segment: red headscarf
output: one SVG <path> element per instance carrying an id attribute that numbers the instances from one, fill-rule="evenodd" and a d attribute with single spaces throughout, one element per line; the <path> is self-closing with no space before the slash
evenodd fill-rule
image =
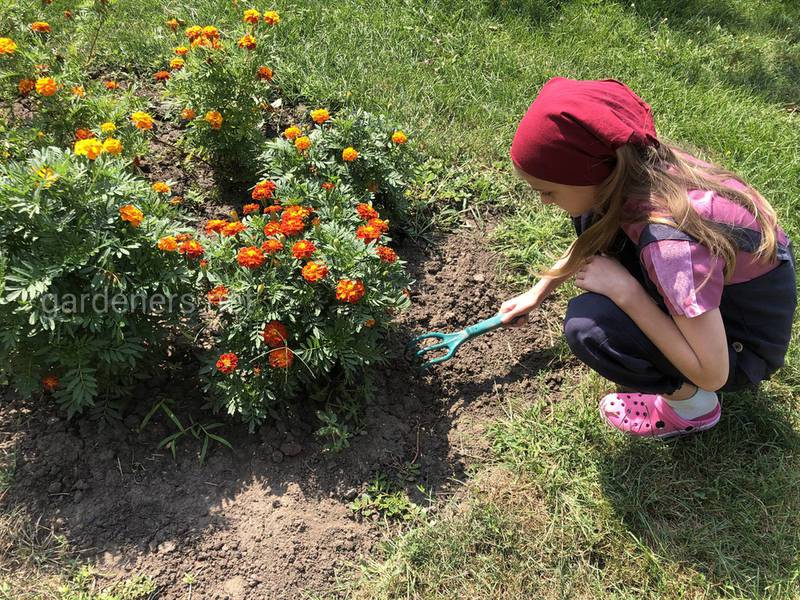
<path id="1" fill-rule="evenodd" d="M 579 80 L 557 77 L 551 79 L 545 84 L 519 124 L 510 151 L 512 159 L 519 169 L 539 179 L 566 185 L 596 185 L 606 179 L 616 163 L 615 149 L 627 143 L 659 146 L 650 106 L 624 84 L 614 79 L 600 80 Z"/>

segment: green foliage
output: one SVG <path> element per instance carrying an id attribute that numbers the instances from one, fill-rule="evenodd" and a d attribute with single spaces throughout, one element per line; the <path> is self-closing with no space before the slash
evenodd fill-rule
<path id="1" fill-rule="evenodd" d="M 0 167 L 0 247 L 4 276 L 0 305 L 0 365 L 14 386 L 24 395 L 32 394 L 46 375 L 59 379 L 54 395 L 70 416 L 94 404 L 96 397 L 118 397 L 130 383 L 149 348 L 156 348 L 167 334 L 163 324 L 177 321 L 183 310 L 190 309 L 192 274 L 183 257 L 156 249 L 158 238 L 177 227 L 175 209 L 152 192 L 147 183 L 127 173 L 121 160 L 105 157 L 92 161 L 55 148 L 34 151 L 26 161 L 13 161 Z M 131 204 L 144 212 L 140 226 L 121 220 L 120 207 Z"/>
<path id="2" fill-rule="evenodd" d="M 394 483 L 384 473 L 379 473 L 369 485 L 367 491 L 358 496 L 350 505 L 352 511 L 366 517 L 377 514 L 391 520 L 416 521 L 425 518 L 426 509 L 412 501 L 406 492 Z"/>

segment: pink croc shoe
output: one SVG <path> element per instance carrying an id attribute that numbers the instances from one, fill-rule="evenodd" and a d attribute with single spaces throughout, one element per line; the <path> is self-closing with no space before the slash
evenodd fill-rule
<path id="1" fill-rule="evenodd" d="M 682 419 L 675 411 L 660 395 L 636 393 L 611 393 L 602 398 L 599 406 L 601 418 L 612 427 L 630 435 L 641 437 L 649 437 L 662 439 L 694 433 L 712 428 L 718 423 L 721 413 L 721 407 L 719 402 L 714 410 L 700 418 L 691 420 Z"/>

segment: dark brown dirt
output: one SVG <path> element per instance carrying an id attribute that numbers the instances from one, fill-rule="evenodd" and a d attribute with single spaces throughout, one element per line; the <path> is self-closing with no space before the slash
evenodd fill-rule
<path id="1" fill-rule="evenodd" d="M 199 443 L 191 438 L 178 445 L 177 459 L 156 448 L 158 441 L 173 430 L 163 418 L 156 419 L 141 435 L 134 431 L 155 392 L 146 386 L 141 391 L 141 409 L 115 426 L 85 419 L 66 423 L 49 404 L 7 398 L 0 406 L 2 449 L 16 453 L 16 480 L 2 503 L 4 509 L 19 505 L 65 535 L 71 546 L 96 563 L 111 580 L 142 573 L 155 577 L 162 599 L 184 598 L 188 587 L 180 581 L 186 572 L 195 575 L 194 595 L 204 598 L 298 598 L 305 591 L 324 591 L 333 585 L 336 571 L 369 552 L 387 530 L 379 523 L 355 517 L 348 504 L 380 472 L 394 474 L 403 463 L 419 464 L 419 482 L 439 496 L 452 492 L 465 477 L 465 469 L 488 455 L 484 427 L 502 411 L 501 396 L 533 397 L 534 375 L 554 359 L 543 316 L 537 315 L 526 328 L 497 330 L 463 345 L 455 358 L 421 377 L 404 361 L 403 346 L 410 337 L 428 329 L 455 330 L 492 315 L 512 291 L 503 289 L 495 279 L 497 257 L 487 249 L 487 231 L 469 227 L 426 249 L 409 243 L 398 249 L 415 279 L 412 308 L 399 317 L 398 328 L 390 340 L 391 361 L 377 373 L 378 393 L 366 406 L 365 435 L 357 435 L 349 449 L 334 455 L 324 453 L 311 431 L 317 426 L 309 419 L 282 420 L 249 436 L 243 426 L 228 425 L 218 431 L 235 446 L 233 451 L 216 445 L 204 467 L 198 461 Z M 153 382 L 192 401 L 201 399 L 190 381 Z M 553 379 L 547 382 L 556 395 L 561 381 Z"/>

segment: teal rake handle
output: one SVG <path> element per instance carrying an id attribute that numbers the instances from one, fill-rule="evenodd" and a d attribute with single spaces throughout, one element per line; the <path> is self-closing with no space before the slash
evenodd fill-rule
<path id="1" fill-rule="evenodd" d="M 415 358 L 420 358 L 426 353 L 447 348 L 448 352 L 444 355 L 423 363 L 419 368 L 423 369 L 450 359 L 454 356 L 459 346 L 464 342 L 472 338 L 501 327 L 503 314 L 499 314 L 470 326 L 458 332 L 452 333 L 428 332 L 414 338 L 409 342 L 408 347 L 416 346 L 425 339 L 436 339 L 440 342 L 421 349 L 414 354 Z"/>

